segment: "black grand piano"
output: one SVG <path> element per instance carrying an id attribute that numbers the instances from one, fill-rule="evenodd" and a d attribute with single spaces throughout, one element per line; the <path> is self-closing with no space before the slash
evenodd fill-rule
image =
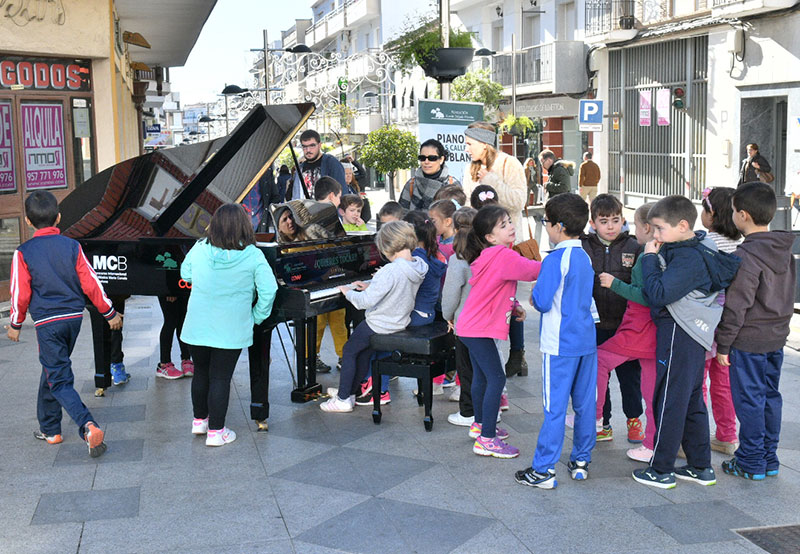
<path id="1" fill-rule="evenodd" d="M 180 278 L 180 265 L 186 253 L 203 234 L 214 211 L 226 202 L 240 202 L 314 111 L 313 103 L 255 107 L 228 136 L 216 140 L 157 151 L 121 162 L 78 186 L 61 204 L 61 233 L 78 240 L 109 296 L 145 295 L 164 296 L 188 295 L 191 287 Z M 292 401 L 303 402 L 321 395 L 321 387 L 316 381 L 316 315 L 344 308 L 346 301 L 336 287 L 358 280 L 367 280 L 383 264 L 372 235 L 346 236 L 280 244 L 273 234 L 257 235 L 258 245 L 274 270 L 279 286 L 270 318 L 254 329 L 254 343 L 249 352 L 251 391 L 251 417 L 266 431 L 269 412 L 268 394 L 271 333 L 275 326 L 285 321 L 294 326 L 297 384 L 291 395 Z M 105 339 L 110 331 L 102 317 L 90 305 L 95 361 L 95 385 L 100 393 L 111 385 L 110 358 Z"/>

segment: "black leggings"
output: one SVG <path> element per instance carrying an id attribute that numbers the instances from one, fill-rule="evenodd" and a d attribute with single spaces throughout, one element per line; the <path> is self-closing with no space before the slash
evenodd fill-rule
<path id="1" fill-rule="evenodd" d="M 158 298 L 163 316 L 163 323 L 160 333 L 160 363 L 171 363 L 171 355 L 173 335 L 177 333 L 181 359 L 186 360 L 190 359 L 190 350 L 187 344 L 180 340 L 180 335 L 186 314 L 188 302 L 188 297 L 179 296 L 172 302 L 167 301 L 165 297 L 159 296 Z"/>
<path id="2" fill-rule="evenodd" d="M 218 430 L 225 427 L 225 419 L 228 407 L 230 391 L 230 383 L 241 349 L 226 349 L 191 345 L 195 371 L 191 389 L 194 418 L 199 419 L 209 418 L 209 429 Z"/>
<path id="3" fill-rule="evenodd" d="M 473 376 L 473 370 L 468 348 L 461 340 L 460 338 L 456 337 L 456 345 L 455 352 L 456 366 L 460 381 L 461 390 L 459 400 L 459 412 L 464 417 L 470 417 L 474 416 L 474 408 L 473 408 L 471 391 Z"/>

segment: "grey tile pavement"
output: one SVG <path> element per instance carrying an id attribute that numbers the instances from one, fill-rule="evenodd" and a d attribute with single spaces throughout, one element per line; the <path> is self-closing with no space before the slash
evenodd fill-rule
<path id="1" fill-rule="evenodd" d="M 564 453 L 556 472 L 560 485 L 551 492 L 518 486 L 512 473 L 530 463 L 542 417 L 537 320 L 530 311 L 526 329 L 526 352 L 531 374 L 508 380 L 511 408 L 502 418 L 522 456 L 514 460 L 485 459 L 472 454 L 466 428 L 449 425 L 445 417 L 458 408 L 446 396 L 434 398 L 434 432 L 423 431 L 420 410 L 411 392 L 417 383 L 402 379 L 391 384 L 392 403 L 385 407 L 381 426 L 373 425 L 369 409 L 358 408 L 353 414 L 325 414 L 317 403 L 290 403 L 291 376 L 276 337 L 272 352 L 270 430 L 260 434 L 249 418 L 249 382 L 246 356 L 240 357 L 232 387 L 227 424 L 239 434 L 235 444 L 214 450 L 189 433 L 191 417 L 190 380 L 167 381 L 155 378 L 161 317 L 156 299 L 135 297 L 128 301 L 124 345 L 126 366 L 133 379 L 126 385 L 110 388 L 102 399 L 94 397 L 90 325 L 86 318 L 73 357 L 76 382 L 83 399 L 107 432 L 108 453 L 92 460 L 66 415 L 63 423 L 64 443 L 53 447 L 32 439 L 39 372 L 33 328 L 26 324 L 20 345 L 0 340 L 0 430 L 0 486 L 4 492 L 0 504 L 0 553 L 55 552 L 277 552 L 530 552 L 753 553 L 761 550 L 731 531 L 736 528 L 800 523 L 797 500 L 800 495 L 800 354 L 788 348 L 781 382 L 784 404 L 780 476 L 757 484 L 725 475 L 718 469 L 724 456 L 713 453 L 719 484 L 706 488 L 683 482 L 668 492 L 634 484 L 629 473 L 639 465 L 625 458 L 625 435 L 595 447 L 588 482 L 570 481 L 565 465 L 571 445 L 571 430 L 565 430 Z M 324 338 L 322 357 L 328 363 L 336 360 L 329 334 Z M 318 376 L 324 387 L 337 385 L 337 373 Z M 614 413 L 613 426 L 624 430 L 624 415 Z M 612 387 L 614 407 L 621 405 L 616 383 Z"/>

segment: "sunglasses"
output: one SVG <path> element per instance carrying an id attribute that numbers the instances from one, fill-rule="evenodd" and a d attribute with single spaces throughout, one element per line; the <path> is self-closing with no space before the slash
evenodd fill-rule
<path id="1" fill-rule="evenodd" d="M 431 155 L 427 156 L 423 155 L 418 155 L 418 161 L 422 162 L 425 161 L 434 162 L 440 159 L 441 157 L 442 156 L 435 155 Z"/>

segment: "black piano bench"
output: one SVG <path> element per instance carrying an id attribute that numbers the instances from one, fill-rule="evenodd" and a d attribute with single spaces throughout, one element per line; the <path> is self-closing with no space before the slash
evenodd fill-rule
<path id="1" fill-rule="evenodd" d="M 371 336 L 370 347 L 379 352 L 390 352 L 390 356 L 373 360 L 372 364 L 373 390 L 380 391 L 382 375 L 411 377 L 417 379 L 419 392 L 417 399 L 420 405 L 424 405 L 425 415 L 423 422 L 426 431 L 430 432 L 433 426 L 432 407 L 432 379 L 449 371 L 455 364 L 455 339 L 452 333 L 448 333 L 446 322 L 435 322 L 428 325 L 410 328 L 393 334 L 378 334 Z M 381 417 L 380 393 L 374 394 L 373 422 L 380 425 Z"/>

